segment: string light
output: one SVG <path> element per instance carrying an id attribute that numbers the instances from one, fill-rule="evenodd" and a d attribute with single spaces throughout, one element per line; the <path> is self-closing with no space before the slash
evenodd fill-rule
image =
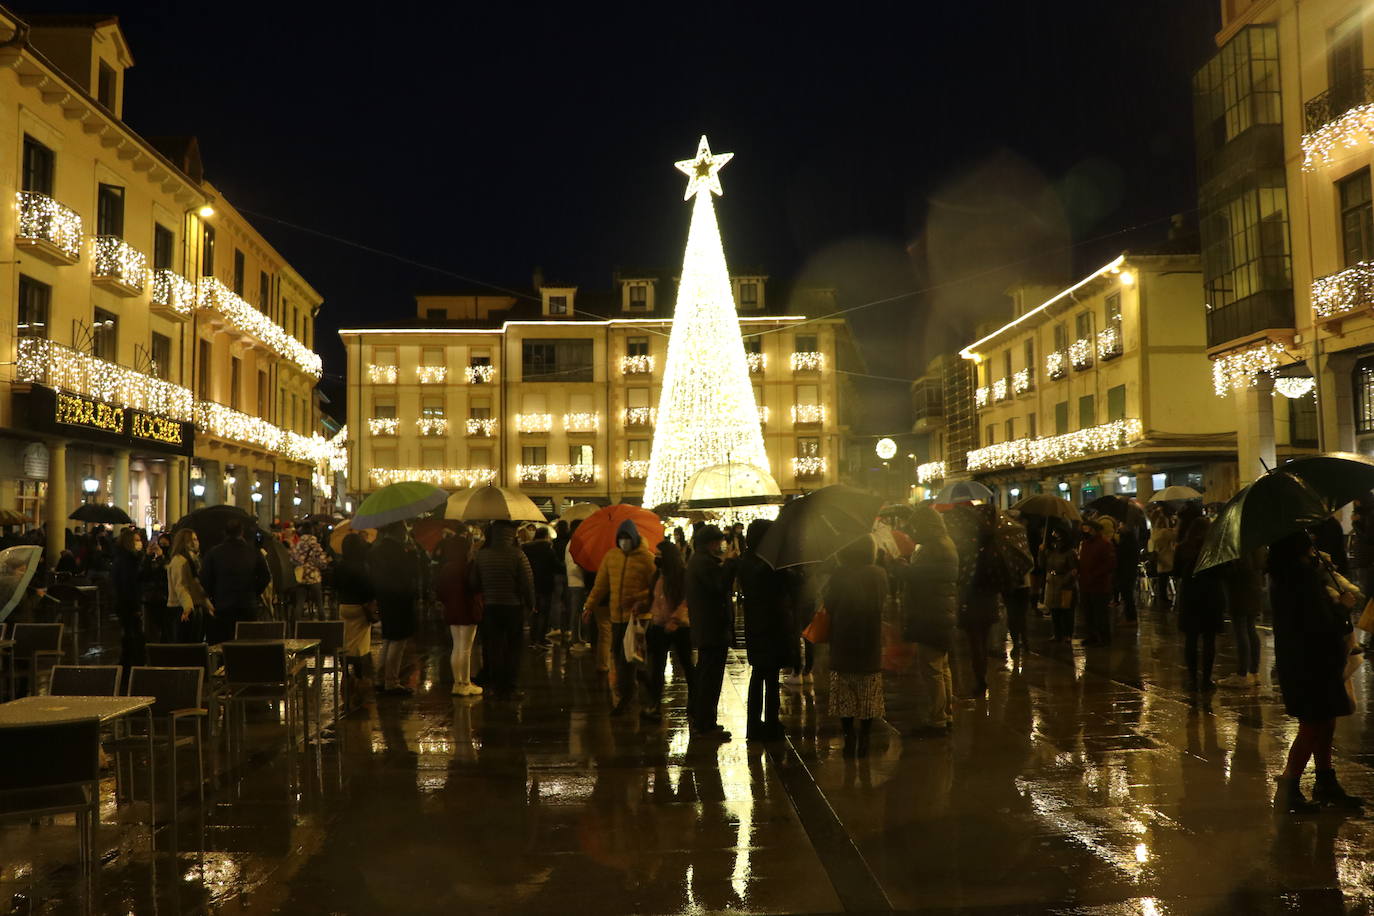
<path id="1" fill-rule="evenodd" d="M 1009 386 L 1008 380 L 1005 376 L 994 381 L 992 387 L 992 396 L 994 401 L 1000 402 L 1006 400 L 1008 396 Z"/>
<path id="2" fill-rule="evenodd" d="M 368 367 L 368 376 L 370 382 L 380 384 L 393 384 L 397 381 L 398 375 L 398 367 L 394 365 L 386 365 L 370 364 Z"/>
<path id="3" fill-rule="evenodd" d="M 449 427 L 449 423 L 446 418 L 428 417 L 422 417 L 416 421 L 418 433 L 422 436 L 438 436 L 447 434 Z"/>
<path id="4" fill-rule="evenodd" d="M 515 425 L 518 432 L 527 434 L 548 433 L 552 426 L 552 416 L 548 414 L 516 414 L 515 419 Z"/>
<path id="5" fill-rule="evenodd" d="M 1012 377 L 1012 386 L 1014 393 L 1018 395 L 1026 393 L 1030 391 L 1033 385 L 1033 378 L 1031 369 L 1029 367 L 1016 371 Z"/>
<path id="6" fill-rule="evenodd" d="M 746 355 L 746 364 L 750 374 L 756 374 L 765 371 L 767 364 L 767 358 L 766 354 L 759 352 L 748 352 Z"/>
<path id="7" fill-rule="evenodd" d="M 808 351 L 798 351 L 791 354 L 791 367 L 793 372 L 820 371 L 824 365 L 824 354 L 820 352 Z"/>
<path id="8" fill-rule="evenodd" d="M 792 407 L 791 413 L 793 424 L 821 424 L 825 422 L 826 412 L 824 405 L 800 404 Z"/>
<path id="9" fill-rule="evenodd" d="M 979 386 L 975 392 L 975 403 L 978 408 L 986 407 L 990 401 L 991 388 L 984 386 Z"/>
<path id="10" fill-rule="evenodd" d="M 417 379 L 420 384 L 440 384 L 445 382 L 447 377 L 447 366 L 419 366 L 417 369 Z"/>
<path id="11" fill-rule="evenodd" d="M 768 423 L 771 415 L 770 408 L 766 406 L 760 405 L 758 409 L 759 424 L 763 425 Z"/>
<path id="12" fill-rule="evenodd" d="M 194 420 L 197 431 L 210 436 L 258 446 L 294 461 L 327 465 L 335 472 L 347 466 L 346 441 L 346 427 L 331 441 L 316 433 L 309 437 L 277 426 L 265 420 L 210 401 L 196 401 L 194 407 Z"/>
<path id="13" fill-rule="evenodd" d="M 81 217 L 74 211 L 66 207 L 47 195 L 29 191 L 19 191 L 18 195 L 19 219 L 16 234 L 20 240 L 39 241 L 50 244 L 69 260 L 74 262 L 80 259 L 83 234 Z"/>
<path id="14" fill-rule="evenodd" d="M 990 445 L 967 453 L 967 466 L 970 471 L 984 471 L 1026 465 L 1037 465 L 1062 462 L 1125 447 L 1139 440 L 1143 434 L 1141 421 L 1137 419 L 1125 419 L 1052 437 L 1024 438 Z"/>
<path id="15" fill-rule="evenodd" d="M 193 311 L 195 300 L 195 285 L 171 269 L 164 268 L 153 272 L 151 302 L 154 307 L 171 314 L 172 317 L 183 318 L 189 317 Z"/>
<path id="16" fill-rule="evenodd" d="M 822 476 L 826 473 L 828 466 L 827 460 L 820 456 L 805 456 L 792 458 L 792 467 L 795 478 L 810 478 Z"/>
<path id="17" fill-rule="evenodd" d="M 642 406 L 626 408 L 624 412 L 624 424 L 628 427 L 648 428 L 654 424 L 656 416 L 656 408 Z"/>
<path id="18" fill-rule="evenodd" d="M 679 501 L 685 484 L 695 473 L 707 467 L 730 462 L 749 464 L 768 471 L 770 467 L 760 424 L 730 278 L 711 195 L 723 192 L 716 172 L 732 158 L 729 154 L 711 154 L 706 136 L 701 137 L 696 158 L 676 164 L 690 179 L 685 199 L 695 198 L 669 341 L 660 400 L 643 504 L 650 507 Z"/>
<path id="19" fill-rule="evenodd" d="M 189 389 L 58 344 L 45 338 L 19 338 L 15 375 L 17 382 L 40 384 L 63 391 L 181 421 L 192 420 L 193 398 Z"/>
<path id="20" fill-rule="evenodd" d="M 1069 352 L 1070 362 L 1075 370 L 1083 370 L 1092 366 L 1093 362 L 1093 342 L 1087 338 L 1079 338 L 1070 345 Z"/>
<path id="21" fill-rule="evenodd" d="M 517 469 L 517 476 L 523 484 L 559 484 L 586 485 L 595 483 L 598 475 L 597 467 L 591 465 L 537 464 L 518 464 Z"/>
<path id="22" fill-rule="evenodd" d="M 106 235 L 95 237 L 92 273 L 94 278 L 113 280 L 138 294 L 142 293 L 147 283 L 147 258 L 120 237 Z"/>
<path id="23" fill-rule="evenodd" d="M 1112 323 L 1097 333 L 1097 354 L 1099 359 L 1105 361 L 1123 355 L 1123 345 L 1120 328 Z"/>
<path id="24" fill-rule="evenodd" d="M 648 460 L 634 459 L 623 461 L 623 474 L 626 479 L 633 480 L 644 480 L 647 476 L 650 462 Z"/>
<path id="25" fill-rule="evenodd" d="M 946 472 L 945 461 L 934 461 L 918 465 L 916 469 L 918 483 L 924 486 L 944 479 Z"/>
<path id="26" fill-rule="evenodd" d="M 219 313 L 237 330 L 252 335 L 281 357 L 297 365 L 307 374 L 318 380 L 322 375 L 322 363 L 320 357 L 253 306 L 232 292 L 214 277 L 203 277 L 199 285 L 199 306 Z"/>
<path id="27" fill-rule="evenodd" d="M 1066 363 L 1066 353 L 1062 350 L 1056 350 L 1047 354 L 1046 359 L 1046 374 L 1052 380 L 1057 380 L 1062 378 L 1067 374 Z"/>
<path id="28" fill-rule="evenodd" d="M 1351 150 L 1374 141 L 1374 103 L 1367 103 L 1351 109 L 1336 119 L 1309 133 L 1303 135 L 1301 141 L 1304 156 L 1303 171 L 1314 171 L 1332 164 L 1335 152 L 1339 149 Z"/>
<path id="29" fill-rule="evenodd" d="M 570 433 L 594 433 L 599 429 L 600 419 L 599 414 L 592 412 L 571 412 L 563 415 L 563 428 Z"/>
<path id="30" fill-rule="evenodd" d="M 1312 299 L 1313 311 L 1318 318 L 1329 318 L 1374 304 L 1374 261 L 1361 261 L 1343 270 L 1315 280 L 1312 286 Z"/>
<path id="31" fill-rule="evenodd" d="M 491 364 L 476 364 L 467 366 L 465 372 L 466 380 L 468 384 L 485 384 L 489 383 L 494 379 L 495 369 Z"/>
<path id="32" fill-rule="evenodd" d="M 1275 379 L 1274 386 L 1275 392 L 1289 399 L 1301 398 L 1315 389 L 1315 378 L 1308 376 L 1306 377 L 1280 377 Z"/>
<path id="33" fill-rule="evenodd" d="M 374 436 L 393 436 L 397 434 L 399 427 L 399 419 L 392 417 L 373 417 L 368 420 L 369 433 Z"/>
<path id="34" fill-rule="evenodd" d="M 368 477 L 375 488 L 405 481 L 419 481 L 442 487 L 470 488 L 494 482 L 497 471 L 487 468 L 370 468 Z"/>
<path id="35" fill-rule="evenodd" d="M 653 356 L 641 354 L 622 357 L 620 361 L 620 372 L 625 375 L 648 374 L 652 373 L 654 366 Z"/>
<path id="36" fill-rule="evenodd" d="M 493 418 L 468 418 L 466 421 L 466 431 L 468 436 L 477 437 L 491 437 L 495 435 L 498 421 Z"/>
<path id="37" fill-rule="evenodd" d="M 1233 391 L 1253 386 L 1259 372 L 1273 376 L 1278 369 L 1284 350 L 1281 344 L 1267 339 L 1249 347 L 1233 351 L 1213 360 L 1213 374 L 1214 392 L 1219 396 L 1226 397 Z"/>

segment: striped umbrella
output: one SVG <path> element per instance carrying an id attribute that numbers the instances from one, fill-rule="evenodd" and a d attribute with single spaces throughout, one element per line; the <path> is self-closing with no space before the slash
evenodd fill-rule
<path id="1" fill-rule="evenodd" d="M 416 481 L 402 481 L 382 488 L 369 495 L 359 507 L 352 521 L 353 529 L 379 528 L 392 523 L 418 517 L 444 504 L 450 495 L 445 490 L 428 483 Z"/>

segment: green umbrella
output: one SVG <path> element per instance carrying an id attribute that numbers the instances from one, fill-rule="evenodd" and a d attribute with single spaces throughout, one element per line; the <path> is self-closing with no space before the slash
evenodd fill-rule
<path id="1" fill-rule="evenodd" d="M 1256 548 L 1269 545 L 1288 535 L 1316 525 L 1349 503 L 1374 489 L 1374 460 L 1352 453 L 1329 453 L 1294 460 L 1265 474 L 1239 492 L 1222 508 L 1203 545 L 1196 571 L 1238 559 Z"/>
<path id="2" fill-rule="evenodd" d="M 445 504 L 449 496 L 447 491 L 428 483 L 416 481 L 402 481 L 379 489 L 367 497 L 359 507 L 352 521 L 352 529 L 379 528 L 395 522 L 414 518 Z"/>
<path id="3" fill-rule="evenodd" d="M 849 544 L 871 532 L 882 500 L 876 495 L 842 485 L 830 485 L 784 505 L 758 548 L 758 555 L 776 569 L 825 561 Z"/>

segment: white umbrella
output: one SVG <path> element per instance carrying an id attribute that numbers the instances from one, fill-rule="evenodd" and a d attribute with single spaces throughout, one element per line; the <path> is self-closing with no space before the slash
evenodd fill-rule
<path id="1" fill-rule="evenodd" d="M 742 463 L 724 463 L 704 468 L 692 476 L 683 488 L 680 509 L 706 509 L 781 504 L 783 500 L 779 486 L 768 472 L 753 465 Z"/>
<path id="2" fill-rule="evenodd" d="M 1183 502 L 1202 499 L 1204 495 L 1190 487 L 1179 485 L 1172 485 L 1156 492 L 1150 497 L 1149 502 Z"/>
<path id="3" fill-rule="evenodd" d="M 444 518 L 470 521 L 485 521 L 502 520 L 546 522 L 544 514 L 527 495 L 515 489 L 487 485 L 482 487 L 460 490 L 448 497 Z"/>

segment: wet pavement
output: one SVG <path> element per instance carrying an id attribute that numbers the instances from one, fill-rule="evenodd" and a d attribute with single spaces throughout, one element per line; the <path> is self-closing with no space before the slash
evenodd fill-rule
<path id="1" fill-rule="evenodd" d="M 1271 689 L 1220 692 L 1201 702 L 1184 691 L 1180 642 L 1169 621 L 1149 611 L 1108 650 L 1051 645 L 1045 620 L 1033 621 L 1033 653 L 993 668 L 988 700 L 961 703 L 950 739 L 909 739 L 911 682 L 901 674 L 888 678 L 888 723 L 878 723 L 869 759 L 843 760 L 838 723 L 825 715 L 823 648 L 815 688 L 785 688 L 782 707 L 790 739 L 766 746 L 741 741 L 746 667 L 737 659 L 729 669 L 723 720 L 738 738 L 723 746 L 691 740 L 680 711 L 685 691 L 680 679 L 670 681 L 663 724 L 613 717 L 592 656 L 526 651 L 523 702 L 449 697 L 446 639 L 422 641 L 413 672 L 416 698 L 383 700 L 346 719 L 323 741 L 289 754 L 266 710 L 250 725 L 245 758 L 232 762 L 216 741 L 207 807 L 198 815 L 190 782 L 182 782 L 181 819 L 149 836 L 143 804 L 114 806 L 112 778 L 105 781 L 99 864 L 89 882 L 80 877 L 71 823 L 0 826 L 0 901 L 13 913 L 522 913 L 595 914 L 920 912 L 1146 914 L 1219 913 L 1360 913 L 1374 911 L 1374 820 L 1326 815 L 1306 821 L 1275 820 L 1268 805 L 1293 727 Z M 1368 670 L 1356 676 L 1362 710 L 1339 725 L 1337 766 L 1349 791 L 1374 798 L 1374 736 L 1362 701 L 1370 686 Z M 1224 638 L 1217 676 L 1231 671 Z"/>

